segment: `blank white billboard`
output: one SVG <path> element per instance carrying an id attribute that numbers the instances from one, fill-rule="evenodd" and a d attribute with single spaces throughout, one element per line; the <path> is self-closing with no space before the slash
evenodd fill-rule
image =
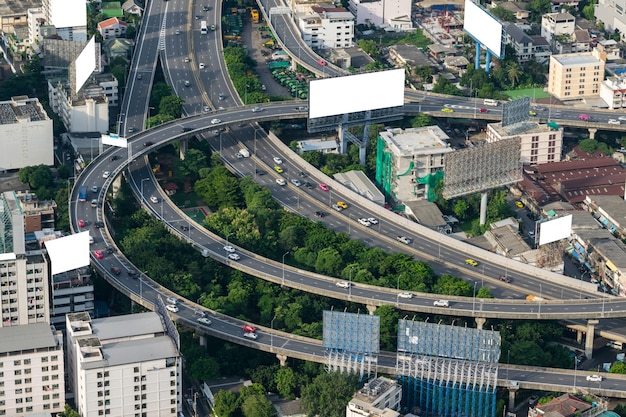
<path id="1" fill-rule="evenodd" d="M 51 274 L 56 274 L 72 270 L 89 265 L 90 261 L 89 252 L 89 231 L 82 232 L 61 238 L 44 242 L 47 251 L 51 260 Z"/>
<path id="2" fill-rule="evenodd" d="M 118 147 L 127 148 L 128 146 L 128 140 L 125 138 L 120 137 L 118 134 L 110 134 L 106 135 L 102 135 L 101 138 L 102 144 L 114 146 Z"/>
<path id="3" fill-rule="evenodd" d="M 479 5 L 470 0 L 465 0 L 464 23 L 464 31 L 468 33 L 471 37 L 489 50 L 494 55 L 500 59 L 504 53 L 504 43 L 503 45 L 504 29 L 503 24 Z"/>
<path id="4" fill-rule="evenodd" d="M 572 221 L 572 215 L 568 215 L 549 221 L 540 223 L 539 240 L 539 245 L 542 245 L 570 237 Z"/>
<path id="5" fill-rule="evenodd" d="M 76 27 L 87 26 L 87 2 L 84 0 L 50 0 L 49 4 L 50 20 L 49 24 L 51 24 L 58 28 Z"/>
<path id="6" fill-rule="evenodd" d="M 96 68 L 96 50 L 95 37 L 92 37 L 78 57 L 76 59 L 74 63 L 75 67 L 76 81 L 76 92 L 80 90 L 85 83 L 89 78 Z"/>
<path id="7" fill-rule="evenodd" d="M 405 69 L 396 69 L 391 70 L 333 78 L 329 78 L 311 81 L 309 89 L 309 118 L 315 118 L 324 117 L 385 108 L 404 106 Z"/>

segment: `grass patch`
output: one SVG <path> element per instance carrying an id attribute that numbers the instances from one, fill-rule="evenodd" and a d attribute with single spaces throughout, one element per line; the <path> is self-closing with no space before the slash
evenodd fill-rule
<path id="1" fill-rule="evenodd" d="M 512 90 L 504 91 L 504 93 L 513 99 L 518 99 L 524 97 L 528 97 L 537 99 L 540 98 L 548 98 L 551 96 L 540 88 L 526 88 L 528 89 Z"/>

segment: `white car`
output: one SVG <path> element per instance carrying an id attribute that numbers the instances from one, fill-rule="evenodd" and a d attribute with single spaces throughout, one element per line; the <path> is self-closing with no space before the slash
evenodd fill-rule
<path id="1" fill-rule="evenodd" d="M 180 35 L 180 30 L 176 30 L 175 33 L 176 35 Z"/>
<path id="2" fill-rule="evenodd" d="M 342 211 L 343 209 L 343 208 L 336 204 L 333 204 L 332 207 L 334 209 L 337 211 Z"/>
<path id="3" fill-rule="evenodd" d="M 215 118 L 211 120 L 211 124 L 217 124 L 221 123 L 221 120 L 216 118 Z"/>
<path id="4" fill-rule="evenodd" d="M 199 69 L 203 69 L 205 68 L 205 64 L 203 63 L 199 63 Z"/>
<path id="5" fill-rule="evenodd" d="M 274 163 L 276 163 L 278 165 L 282 164 L 283 162 L 281 158 L 279 157 L 274 157 L 273 159 Z"/>
<path id="6" fill-rule="evenodd" d="M 228 256 L 229 259 L 237 261 L 241 259 L 240 255 L 239 255 L 236 253 L 230 253 Z"/>
<path id="7" fill-rule="evenodd" d="M 198 322 L 205 325 L 211 325 L 211 320 L 205 317 L 201 317 L 197 319 Z"/>
<path id="8" fill-rule="evenodd" d="M 290 182 L 297 187 L 299 187 L 303 184 L 297 179 L 291 179 Z"/>
<path id="9" fill-rule="evenodd" d="M 618 120 L 622 121 L 626 121 L 626 116 L 622 116 L 618 117 Z"/>
<path id="10" fill-rule="evenodd" d="M 367 220 L 369 219 L 363 218 L 359 218 L 357 221 L 362 225 L 368 227 L 372 224 Z"/>
<path id="11" fill-rule="evenodd" d="M 435 300 L 433 303 L 434 306 L 441 307 L 449 307 L 449 301 L 447 300 Z"/>
<path id="12" fill-rule="evenodd" d="M 262 112 L 264 109 L 260 107 L 254 107 L 252 110 L 253 113 L 260 112 Z"/>
<path id="13" fill-rule="evenodd" d="M 277 180 L 276 178 L 276 183 L 281 186 L 285 186 L 287 184 L 285 180 L 286 179 L 279 178 Z"/>
<path id="14" fill-rule="evenodd" d="M 243 334 L 243 337 L 248 338 L 254 340 L 256 340 L 258 337 L 259 336 L 255 333 L 251 332 L 247 332 Z"/>
<path id="15" fill-rule="evenodd" d="M 228 246 L 224 246 L 223 248 L 226 252 L 231 253 L 235 253 L 235 248 L 230 245 L 226 245 Z"/>
<path id="16" fill-rule="evenodd" d="M 405 236 L 398 236 L 397 239 L 398 241 L 407 245 L 411 244 L 412 242 L 413 241 L 409 238 Z"/>
<path id="17" fill-rule="evenodd" d="M 413 298 L 413 294 L 408 292 L 405 292 L 398 294 L 399 299 L 400 298 L 409 299 Z"/>
<path id="18" fill-rule="evenodd" d="M 349 288 L 351 286 L 351 282 L 341 281 L 336 283 L 336 286 L 340 288 Z"/>
<path id="19" fill-rule="evenodd" d="M 156 196 L 151 196 L 150 199 L 151 202 L 156 204 L 157 202 L 158 204 L 159 200 Z"/>
<path id="20" fill-rule="evenodd" d="M 375 218 L 372 217 L 367 219 L 370 224 L 378 224 L 378 220 Z"/>
<path id="21" fill-rule="evenodd" d="M 168 297 L 167 296 L 166 301 L 168 304 L 176 305 L 178 302 L 178 300 L 176 298 L 172 297 Z"/>
<path id="22" fill-rule="evenodd" d="M 608 124 L 616 125 L 620 125 L 621 124 L 620 120 L 614 119 L 609 119 L 608 122 Z"/>
<path id="23" fill-rule="evenodd" d="M 211 111 L 210 107 L 205 105 L 203 108 L 204 113 L 205 112 L 209 112 Z"/>
<path id="24" fill-rule="evenodd" d="M 173 313 L 177 313 L 179 310 L 179 308 L 175 305 L 169 305 L 169 304 L 165 306 L 166 310 L 167 310 Z"/>
<path id="25" fill-rule="evenodd" d="M 109 177 L 110 176 L 110 172 L 108 171 L 104 171 L 102 175 L 102 178 L 106 178 L 105 179 Z"/>
<path id="26" fill-rule="evenodd" d="M 603 378 L 599 375 L 597 375 L 593 374 L 595 375 L 590 375 L 586 376 L 586 380 L 592 382 L 601 382 Z"/>

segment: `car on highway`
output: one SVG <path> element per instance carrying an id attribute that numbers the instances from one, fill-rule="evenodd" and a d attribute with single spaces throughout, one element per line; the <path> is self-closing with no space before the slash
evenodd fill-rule
<path id="1" fill-rule="evenodd" d="M 325 66 L 328 64 L 322 59 L 320 59 L 317 61 L 320 66 Z"/>
<path id="2" fill-rule="evenodd" d="M 404 236 L 398 236 L 397 239 L 398 241 L 407 245 L 411 244 L 412 243 L 412 239 L 408 237 Z"/>
<path id="3" fill-rule="evenodd" d="M 102 178 L 106 178 L 105 179 L 109 177 L 110 175 L 110 171 L 104 171 L 102 175 Z"/>
<path id="4" fill-rule="evenodd" d="M 223 100 L 225 99 L 225 95 L 223 93 L 219 93 L 221 94 L 218 94 L 218 100 L 222 101 Z"/>
<path id="5" fill-rule="evenodd" d="M 488 109 L 484 108 L 483 109 L 482 107 L 477 110 L 481 113 L 488 113 Z"/>
<path id="6" fill-rule="evenodd" d="M 203 5 L 202 7 L 203 11 L 210 11 L 211 9 L 211 7 L 207 5 Z"/>
<path id="7" fill-rule="evenodd" d="M 321 183 L 320 182 L 319 187 L 320 189 L 324 191 L 329 191 L 330 189 L 330 188 L 327 184 Z"/>
<path id="8" fill-rule="evenodd" d="M 104 253 L 103 255 L 102 251 L 98 250 L 94 250 L 93 252 L 94 256 L 99 259 L 103 259 L 104 257 Z"/>
<path id="9" fill-rule="evenodd" d="M 250 339 L 255 340 L 258 338 L 258 335 L 255 333 L 248 332 L 243 334 L 243 337 Z"/>
<path id="10" fill-rule="evenodd" d="M 315 216 L 321 218 L 325 216 L 325 213 L 321 211 L 316 211 L 315 214 Z"/>
<path id="11" fill-rule="evenodd" d="M 143 143 L 143 147 L 148 147 L 153 145 L 153 142 L 149 141 L 147 141 Z"/>
<path id="12" fill-rule="evenodd" d="M 275 164 L 279 165 L 283 164 L 283 160 L 279 157 L 273 157 L 273 160 Z"/>
<path id="13" fill-rule="evenodd" d="M 368 227 L 372 224 L 365 218 L 360 218 L 356 221 L 362 225 Z"/>
<path id="14" fill-rule="evenodd" d="M 121 273 L 121 269 L 119 267 L 113 266 L 110 269 L 111 272 L 116 275 L 120 275 Z"/>
<path id="15" fill-rule="evenodd" d="M 591 116 L 590 116 L 586 114 L 580 114 L 578 117 L 579 119 L 583 121 L 587 121 L 591 120 Z"/>
<path id="16" fill-rule="evenodd" d="M 441 307 L 449 307 L 449 301 L 447 300 L 435 300 L 433 303 L 434 306 Z"/>
<path id="17" fill-rule="evenodd" d="M 138 272 L 132 269 L 130 269 L 127 271 L 127 275 L 130 277 L 134 279 L 138 279 L 139 275 Z"/>
<path id="18" fill-rule="evenodd" d="M 96 185 L 92 186 L 91 190 L 93 193 L 97 193 L 98 191 L 98 187 L 99 186 Z"/>
<path id="19" fill-rule="evenodd" d="M 527 113 L 531 116 L 536 116 L 537 114 L 535 111 L 531 110 Z"/>
<path id="20" fill-rule="evenodd" d="M 166 310 L 170 311 L 168 312 L 176 313 L 180 310 L 179 309 L 176 305 L 171 305 L 169 304 L 165 306 Z"/>
<path id="21" fill-rule="evenodd" d="M 79 219 L 77 222 L 78 226 L 81 227 L 85 227 L 86 223 L 83 219 Z"/>
<path id="22" fill-rule="evenodd" d="M 197 319 L 198 322 L 205 325 L 211 325 L 211 320 L 205 317 L 201 317 Z"/>
<path id="23" fill-rule="evenodd" d="M 465 262 L 465 264 L 475 267 L 478 266 L 478 262 L 472 259 L 466 259 Z"/>
<path id="24" fill-rule="evenodd" d="M 336 286 L 340 288 L 349 288 L 351 285 L 351 283 L 346 281 L 340 281 L 336 283 Z"/>
<path id="25" fill-rule="evenodd" d="M 224 246 L 223 248 L 226 252 L 231 253 L 235 253 L 235 251 L 236 251 L 234 247 L 230 245 L 226 245 L 228 246 Z"/>
<path id="26" fill-rule="evenodd" d="M 276 183 L 280 186 L 285 186 L 287 184 L 286 180 L 282 178 L 278 178 L 277 180 L 276 178 Z"/>
<path id="27" fill-rule="evenodd" d="M 137 73 L 137 79 L 140 80 L 144 77 L 143 76 L 140 72 L 138 75 Z"/>
<path id="28" fill-rule="evenodd" d="M 135 132 L 135 128 L 133 127 L 129 127 L 128 130 L 129 133 L 131 133 Z"/>
<path id="29" fill-rule="evenodd" d="M 156 203 L 160 202 L 159 201 L 158 197 L 154 196 L 151 196 L 150 199 L 151 202 L 156 204 Z"/>
<path id="30" fill-rule="evenodd" d="M 340 206 L 336 204 L 333 204 L 331 207 L 335 210 L 340 212 L 341 211 L 344 209 Z"/>
<path id="31" fill-rule="evenodd" d="M 586 376 L 586 380 L 592 382 L 601 382 L 603 378 L 599 375 L 595 375 L 595 374 L 593 375 L 588 375 Z"/>
<path id="32" fill-rule="evenodd" d="M 176 30 L 175 33 L 176 35 L 180 35 L 181 31 L 180 33 L 180 30 Z"/>
<path id="33" fill-rule="evenodd" d="M 273 169 L 278 173 L 283 173 L 284 171 L 280 166 L 276 165 Z"/>
<path id="34" fill-rule="evenodd" d="M 303 178 L 307 177 L 307 173 L 303 171 L 301 171 L 300 173 L 299 171 L 299 175 L 302 179 Z"/>
<path id="35" fill-rule="evenodd" d="M 453 109 L 445 107 L 446 108 L 442 108 L 441 111 L 447 113 L 453 113 L 454 111 Z"/>
<path id="36" fill-rule="evenodd" d="M 378 219 L 371 217 L 367 219 L 369 222 L 369 223 L 374 225 L 379 223 Z"/>
<path id="37" fill-rule="evenodd" d="M 217 124 L 221 123 L 221 120 L 217 118 L 215 118 L 211 120 L 211 124 Z"/>
<path id="38" fill-rule="evenodd" d="M 499 276 L 499 280 L 506 283 L 510 283 L 511 281 L 511 279 L 506 276 L 502 275 L 503 276 Z"/>
<path id="39" fill-rule="evenodd" d="M 255 333 L 257 329 L 254 326 L 247 324 L 243 326 L 242 325 L 242 330 L 247 333 Z"/>
<path id="40" fill-rule="evenodd" d="M 515 206 L 521 209 L 524 208 L 524 204 L 520 201 L 516 201 L 515 204 Z"/>
<path id="41" fill-rule="evenodd" d="M 202 19 L 204 17 L 201 15 L 195 15 L 195 19 L 198 20 Z"/>
<path id="42" fill-rule="evenodd" d="M 262 112 L 264 109 L 260 107 L 254 107 L 252 110 L 253 113 L 260 112 Z"/>
<path id="43" fill-rule="evenodd" d="M 211 111 L 210 107 L 205 105 L 204 107 L 203 105 L 203 111 L 205 112 L 209 112 Z"/>
<path id="44" fill-rule="evenodd" d="M 408 292 L 401 292 L 403 293 L 399 293 L 398 296 L 400 298 L 407 299 L 411 299 L 413 298 L 413 294 Z"/>
<path id="45" fill-rule="evenodd" d="M 165 300 L 167 304 L 174 304 L 174 305 L 178 304 L 178 300 L 176 298 L 172 297 L 166 297 L 166 300 Z"/>
<path id="46" fill-rule="evenodd" d="M 211 24 L 210 26 L 210 30 L 213 31 L 217 30 L 216 29 L 216 25 L 215 24 Z"/>
<path id="47" fill-rule="evenodd" d="M 117 160 L 119 157 L 116 155 L 114 155 L 110 157 L 110 161 L 112 161 L 112 162 Z"/>
<path id="48" fill-rule="evenodd" d="M 304 185 L 307 189 L 312 190 L 314 188 L 313 184 L 312 184 L 309 182 L 305 182 Z"/>
<path id="49" fill-rule="evenodd" d="M 230 253 L 228 256 L 228 258 L 232 260 L 237 261 L 241 259 L 240 255 L 236 253 Z"/>
<path id="50" fill-rule="evenodd" d="M 622 121 L 626 121 L 626 116 L 620 116 L 619 115 L 618 120 Z"/>
<path id="51" fill-rule="evenodd" d="M 620 120 L 614 119 L 609 119 L 608 122 L 608 124 L 616 125 L 620 125 L 621 124 Z"/>
<path id="52" fill-rule="evenodd" d="M 96 221 L 94 224 L 94 228 L 99 229 L 99 228 L 103 228 L 104 227 L 104 223 L 101 221 Z"/>
<path id="53" fill-rule="evenodd" d="M 299 187 L 303 184 L 297 179 L 291 179 L 290 182 L 297 187 Z"/>
<path id="54" fill-rule="evenodd" d="M 201 62 L 200 64 L 199 62 L 199 69 L 203 69 L 205 68 L 205 64 Z"/>
<path id="55" fill-rule="evenodd" d="M 528 235 L 531 239 L 535 239 L 535 233 L 534 231 L 530 231 L 529 230 Z"/>
<path id="56" fill-rule="evenodd" d="M 532 109 L 536 111 L 545 111 L 546 109 L 545 107 L 537 106 L 533 106 Z"/>
<path id="57" fill-rule="evenodd" d="M 335 203 L 343 209 L 347 209 L 348 207 L 348 206 L 345 202 L 341 201 L 337 201 L 339 202 Z"/>
<path id="58" fill-rule="evenodd" d="M 294 109 L 297 111 L 308 111 L 308 106 L 299 106 Z"/>

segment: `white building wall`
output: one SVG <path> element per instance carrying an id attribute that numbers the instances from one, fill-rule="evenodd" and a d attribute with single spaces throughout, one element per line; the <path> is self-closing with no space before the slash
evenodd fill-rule
<path id="1" fill-rule="evenodd" d="M 542 16 L 541 29 L 541 35 L 551 44 L 554 36 L 563 34 L 570 35 L 575 31 L 575 18 L 571 16 L 567 18 L 563 17 L 561 13 L 550 13 Z"/>
<path id="2" fill-rule="evenodd" d="M 36 42 L 41 41 L 42 37 L 40 31 L 40 19 L 46 19 L 42 8 L 29 8 L 28 11 L 28 41 L 31 46 L 37 50 L 40 48 L 36 47 Z"/>
<path id="3" fill-rule="evenodd" d="M 378 27 L 382 26 L 384 22 L 383 19 L 383 13 L 384 6 L 383 1 L 369 2 L 362 2 L 358 0 L 350 0 L 350 9 L 352 13 L 356 15 L 356 24 L 372 24 Z"/>
<path id="4" fill-rule="evenodd" d="M 626 81 L 622 79 L 619 80 L 615 79 L 605 79 L 600 86 L 600 96 L 607 105 L 609 109 L 620 109 L 626 107 Z"/>
<path id="5" fill-rule="evenodd" d="M 43 12 L 46 17 L 47 23 L 55 26 L 58 34 L 63 40 L 87 42 L 87 12 L 85 0 L 43 0 Z"/>
<path id="6" fill-rule="evenodd" d="M 404 16 L 411 17 L 411 6 L 412 4 L 410 0 L 383 0 L 383 22 L 385 25 L 389 25 L 391 20 L 400 17 Z"/>
<path id="7" fill-rule="evenodd" d="M 503 136 L 495 129 L 493 125 L 487 124 L 487 142 L 491 143 L 511 137 L 520 137 L 521 143 L 521 160 L 523 164 L 543 164 L 553 162 L 559 162 L 561 158 L 563 135 L 563 128 L 555 131 L 546 129 L 542 132 L 533 131 L 532 133 L 521 133 L 510 136 Z"/>

